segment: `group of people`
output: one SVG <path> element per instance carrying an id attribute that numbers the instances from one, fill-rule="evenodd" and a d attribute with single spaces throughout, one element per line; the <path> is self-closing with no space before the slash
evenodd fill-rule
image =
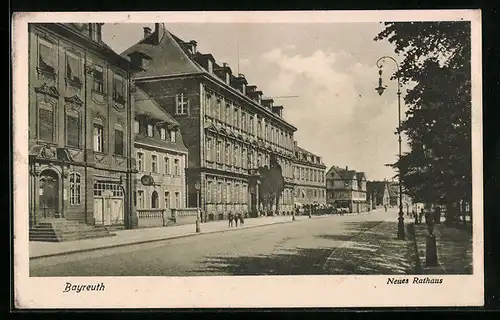
<path id="1" fill-rule="evenodd" d="M 233 227 L 234 225 L 237 227 L 238 227 L 238 223 L 239 221 L 242 227 L 244 224 L 244 215 L 241 213 L 237 213 L 236 215 L 231 212 L 228 215 L 228 223 L 229 227 Z"/>

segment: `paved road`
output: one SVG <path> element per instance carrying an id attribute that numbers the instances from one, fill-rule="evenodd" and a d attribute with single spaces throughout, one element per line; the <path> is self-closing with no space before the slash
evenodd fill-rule
<path id="1" fill-rule="evenodd" d="M 397 216 L 395 210 L 381 211 L 357 215 L 335 216 L 297 221 L 290 223 L 212 234 L 201 235 L 146 244 L 135 245 L 56 257 L 50 257 L 30 261 L 30 276 L 166 276 L 251 275 L 298 275 L 302 274 L 315 275 L 332 273 L 333 268 L 324 268 L 336 249 L 345 245 L 388 219 L 395 221 Z M 336 267 L 335 273 L 352 273 Z"/>

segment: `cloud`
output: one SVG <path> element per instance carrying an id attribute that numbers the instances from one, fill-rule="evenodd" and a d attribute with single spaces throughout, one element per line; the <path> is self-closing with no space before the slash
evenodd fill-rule
<path id="1" fill-rule="evenodd" d="M 391 175 L 390 169 L 384 169 L 382 165 L 393 161 L 394 144 L 396 140 L 393 134 L 396 124 L 397 109 L 393 109 L 393 100 L 388 101 L 378 97 L 374 89 L 378 76 L 376 66 L 363 64 L 354 57 L 341 51 L 335 52 L 315 51 L 309 55 L 293 54 L 279 48 L 275 48 L 261 55 L 261 61 L 269 69 L 274 68 L 278 71 L 270 74 L 266 88 L 274 95 L 299 95 L 299 99 L 283 100 L 286 119 L 298 127 L 295 139 L 305 148 L 322 156 L 327 165 L 348 166 L 359 171 L 378 172 L 384 171 Z"/>

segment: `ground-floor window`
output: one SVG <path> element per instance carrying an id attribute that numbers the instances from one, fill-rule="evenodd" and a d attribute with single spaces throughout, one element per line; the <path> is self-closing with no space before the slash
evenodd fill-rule
<path id="1" fill-rule="evenodd" d="M 106 190 L 108 190 L 112 192 L 112 196 L 115 197 L 122 197 L 124 196 L 124 192 L 122 186 L 118 183 L 108 182 L 104 182 L 96 181 L 94 184 L 94 196 L 102 196 L 102 192 Z"/>

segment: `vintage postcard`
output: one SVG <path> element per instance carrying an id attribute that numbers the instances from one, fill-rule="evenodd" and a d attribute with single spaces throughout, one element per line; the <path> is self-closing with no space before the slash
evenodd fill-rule
<path id="1" fill-rule="evenodd" d="M 483 250 L 481 11 L 475 10 L 407 11 L 215 12 L 142 12 L 18 13 L 13 16 L 14 232 L 15 307 L 21 308 L 199 308 L 480 306 L 484 303 Z"/>

